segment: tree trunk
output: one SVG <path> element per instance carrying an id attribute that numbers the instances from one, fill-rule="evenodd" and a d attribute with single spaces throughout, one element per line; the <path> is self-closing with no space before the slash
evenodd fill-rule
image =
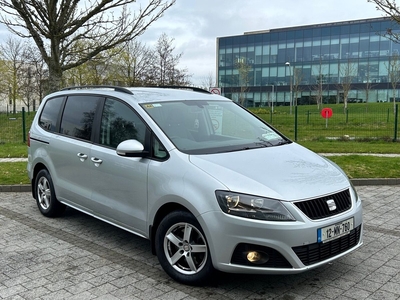
<path id="1" fill-rule="evenodd" d="M 49 75 L 48 84 L 46 90 L 46 94 L 49 94 L 60 90 L 62 86 L 62 72 L 63 74 L 61 67 L 53 63 L 50 63 L 48 67 L 49 67 Z"/>

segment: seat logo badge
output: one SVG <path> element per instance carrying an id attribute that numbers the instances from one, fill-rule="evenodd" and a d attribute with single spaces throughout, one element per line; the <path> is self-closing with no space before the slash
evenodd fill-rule
<path id="1" fill-rule="evenodd" d="M 330 211 L 333 211 L 337 209 L 337 207 L 334 200 L 332 199 L 330 199 L 326 201 L 327 204 Z"/>

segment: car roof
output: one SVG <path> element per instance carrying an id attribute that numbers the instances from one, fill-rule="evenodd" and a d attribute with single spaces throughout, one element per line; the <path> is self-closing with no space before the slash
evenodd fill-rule
<path id="1" fill-rule="evenodd" d="M 161 101 L 182 100 L 228 100 L 227 98 L 214 94 L 202 92 L 183 89 L 165 88 L 149 88 L 146 87 L 142 88 L 128 88 L 133 92 L 134 96 L 138 98 L 138 102 L 152 102 L 156 101 L 163 102 Z"/>
<path id="2" fill-rule="evenodd" d="M 163 102 L 169 101 L 184 100 L 188 101 L 195 100 L 214 100 L 232 101 L 217 94 L 213 94 L 199 88 L 189 87 L 128 87 L 106 86 L 77 86 L 66 88 L 48 96 L 75 94 L 101 94 L 109 96 L 116 96 L 128 100 L 133 100 L 138 103 Z"/>

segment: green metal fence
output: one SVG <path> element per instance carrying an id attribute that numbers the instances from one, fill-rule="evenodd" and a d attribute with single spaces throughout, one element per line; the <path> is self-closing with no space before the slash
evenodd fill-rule
<path id="1" fill-rule="evenodd" d="M 27 139 L 27 135 L 33 118 L 35 114 L 34 112 L 27 113 L 23 107 L 22 111 L 15 114 L 11 113 L 0 113 L 0 144 L 10 143 L 13 144 L 21 143 L 25 143 Z"/>
<path id="2" fill-rule="evenodd" d="M 273 110 L 267 107 L 263 108 L 252 109 L 252 111 L 290 138 L 297 141 L 320 140 L 346 140 L 369 141 L 374 140 L 395 141 L 399 140 L 398 129 L 398 104 L 394 105 L 389 103 L 375 103 L 373 104 L 355 104 L 351 105 L 345 110 L 343 105 L 333 105 L 329 107 L 321 108 L 310 106 L 297 106 L 291 109 L 292 113 L 288 107 L 278 107 Z M 322 112 L 328 110 L 332 111 L 332 115 L 328 118 L 328 115 Z"/>

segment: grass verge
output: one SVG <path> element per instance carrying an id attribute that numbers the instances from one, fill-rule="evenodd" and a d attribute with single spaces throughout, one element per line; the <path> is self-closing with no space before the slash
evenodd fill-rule
<path id="1" fill-rule="evenodd" d="M 29 178 L 28 178 L 26 166 L 28 164 L 25 162 L 18 162 L 10 163 L 12 162 L 9 162 L 5 163 L 0 163 L 0 184 L 3 185 L 8 185 L 29 184 Z"/>
<path id="2" fill-rule="evenodd" d="M 27 158 L 27 151 L 28 153 L 27 145 L 22 143 L 18 143 L 14 144 L 12 143 L 6 143 L 1 145 L 0 146 L 0 158 Z"/>
<path id="3" fill-rule="evenodd" d="M 396 158 L 388 157 L 366 156 L 354 155 L 350 155 L 346 156 L 331 156 L 328 158 L 334 162 L 342 168 L 349 178 L 359 178 L 357 179 L 366 178 L 400 178 L 400 157 L 394 157 Z"/>
<path id="4" fill-rule="evenodd" d="M 302 141 L 298 143 L 311 150 L 318 153 L 365 153 L 388 154 L 400 154 L 400 142 L 392 142 L 372 141 L 368 142 L 346 141 Z"/>

